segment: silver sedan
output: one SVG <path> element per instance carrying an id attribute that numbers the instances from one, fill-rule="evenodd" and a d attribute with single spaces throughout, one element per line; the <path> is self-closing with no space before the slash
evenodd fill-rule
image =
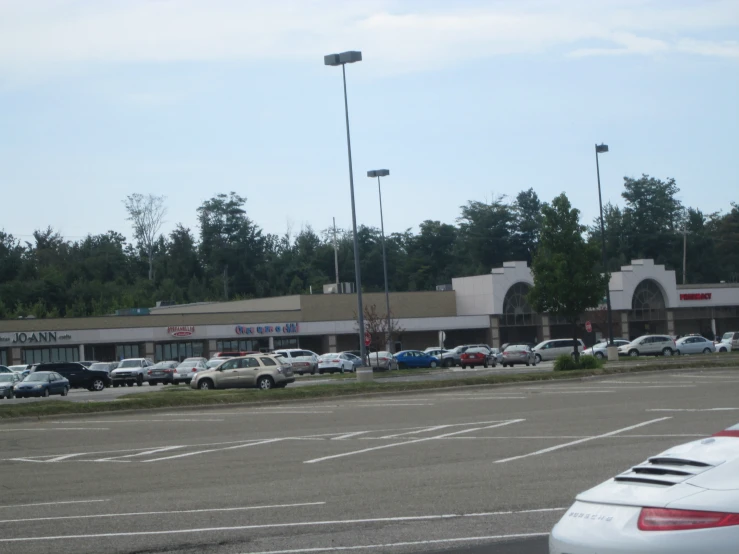
<path id="1" fill-rule="evenodd" d="M 693 335 L 695 336 L 687 336 L 677 340 L 676 343 L 677 353 L 682 355 L 693 354 L 708 354 L 713 353 L 717 350 L 715 344 L 702 336 Z"/>

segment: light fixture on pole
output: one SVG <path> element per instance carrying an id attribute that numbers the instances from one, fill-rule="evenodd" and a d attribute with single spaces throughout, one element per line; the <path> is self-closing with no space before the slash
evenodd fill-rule
<path id="1" fill-rule="evenodd" d="M 609 152 L 608 146 L 604 144 L 595 144 L 596 165 L 598 186 L 600 217 L 601 243 L 602 249 L 602 257 L 603 271 L 608 275 L 605 241 L 604 220 L 603 213 L 601 187 L 599 171 L 599 154 Z M 612 319 L 612 312 L 610 294 L 610 278 L 606 283 L 607 324 L 608 326 L 608 345 L 607 349 L 609 361 L 613 361 L 618 360 L 618 352 L 614 343 Z"/>
<path id="2" fill-rule="evenodd" d="M 389 176 L 390 172 L 386 169 L 368 171 L 366 175 L 370 178 L 377 178 L 381 220 L 381 235 L 383 263 L 386 307 L 387 329 L 386 347 L 389 352 L 393 352 L 392 346 L 391 317 L 389 295 L 388 274 L 384 230 L 384 222 L 382 206 L 381 183 L 380 177 Z"/>
<path id="3" fill-rule="evenodd" d="M 350 51 L 337 54 L 324 55 L 324 64 L 330 66 L 341 66 L 342 68 L 344 98 L 347 142 L 352 219 L 356 293 L 357 297 L 358 329 L 360 349 L 362 361 L 366 363 L 365 329 L 363 307 L 357 229 L 355 203 L 351 146 L 345 65 L 349 63 L 354 63 L 362 60 L 362 54 L 358 51 Z"/>

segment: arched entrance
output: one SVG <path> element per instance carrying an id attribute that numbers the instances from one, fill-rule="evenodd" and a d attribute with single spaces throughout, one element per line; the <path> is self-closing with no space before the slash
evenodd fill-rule
<path id="1" fill-rule="evenodd" d="M 519 282 L 509 288 L 504 299 L 503 312 L 500 318 L 500 340 L 502 344 L 517 342 L 535 343 L 541 338 L 537 336 L 539 319 L 538 315 L 531 307 L 526 297 L 531 287 L 527 283 Z"/>
<path id="2" fill-rule="evenodd" d="M 657 282 L 651 279 L 645 279 L 636 287 L 632 299 L 632 308 L 629 314 L 629 338 L 633 339 L 644 334 L 664 334 L 668 333 L 666 307 L 664 295 L 660 286 Z"/>

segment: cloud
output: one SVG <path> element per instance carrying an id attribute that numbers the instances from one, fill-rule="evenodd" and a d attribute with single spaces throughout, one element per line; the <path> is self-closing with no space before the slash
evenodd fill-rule
<path id="1" fill-rule="evenodd" d="M 35 2 L 0 0 L 0 66 L 11 72 L 59 70 L 54 66 L 74 64 L 239 60 L 317 60 L 324 54 L 339 49 L 363 49 L 367 61 L 373 60 L 386 71 L 433 68 L 452 63 L 509 54 L 531 54 L 553 51 L 577 57 L 599 55 L 660 55 L 672 52 L 736 58 L 737 42 L 709 42 L 700 34 L 717 30 L 736 34 L 739 27 L 739 1 L 696 0 L 685 2 L 638 0 L 600 0 L 596 8 L 591 1 L 518 0 L 434 2 L 414 0 L 269 0 L 127 0 L 123 2 L 101 2 L 97 0 L 51 0 Z"/>

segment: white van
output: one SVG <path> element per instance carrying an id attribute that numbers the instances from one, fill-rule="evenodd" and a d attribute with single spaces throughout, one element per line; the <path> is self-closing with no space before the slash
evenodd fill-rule
<path id="1" fill-rule="evenodd" d="M 544 361 L 553 360 L 562 354 L 569 355 L 574 353 L 575 343 L 573 339 L 553 339 L 544 341 L 535 346 L 533 349 L 537 363 Z M 585 349 L 585 345 L 581 339 L 577 339 L 578 343 L 578 350 L 581 354 Z"/>

